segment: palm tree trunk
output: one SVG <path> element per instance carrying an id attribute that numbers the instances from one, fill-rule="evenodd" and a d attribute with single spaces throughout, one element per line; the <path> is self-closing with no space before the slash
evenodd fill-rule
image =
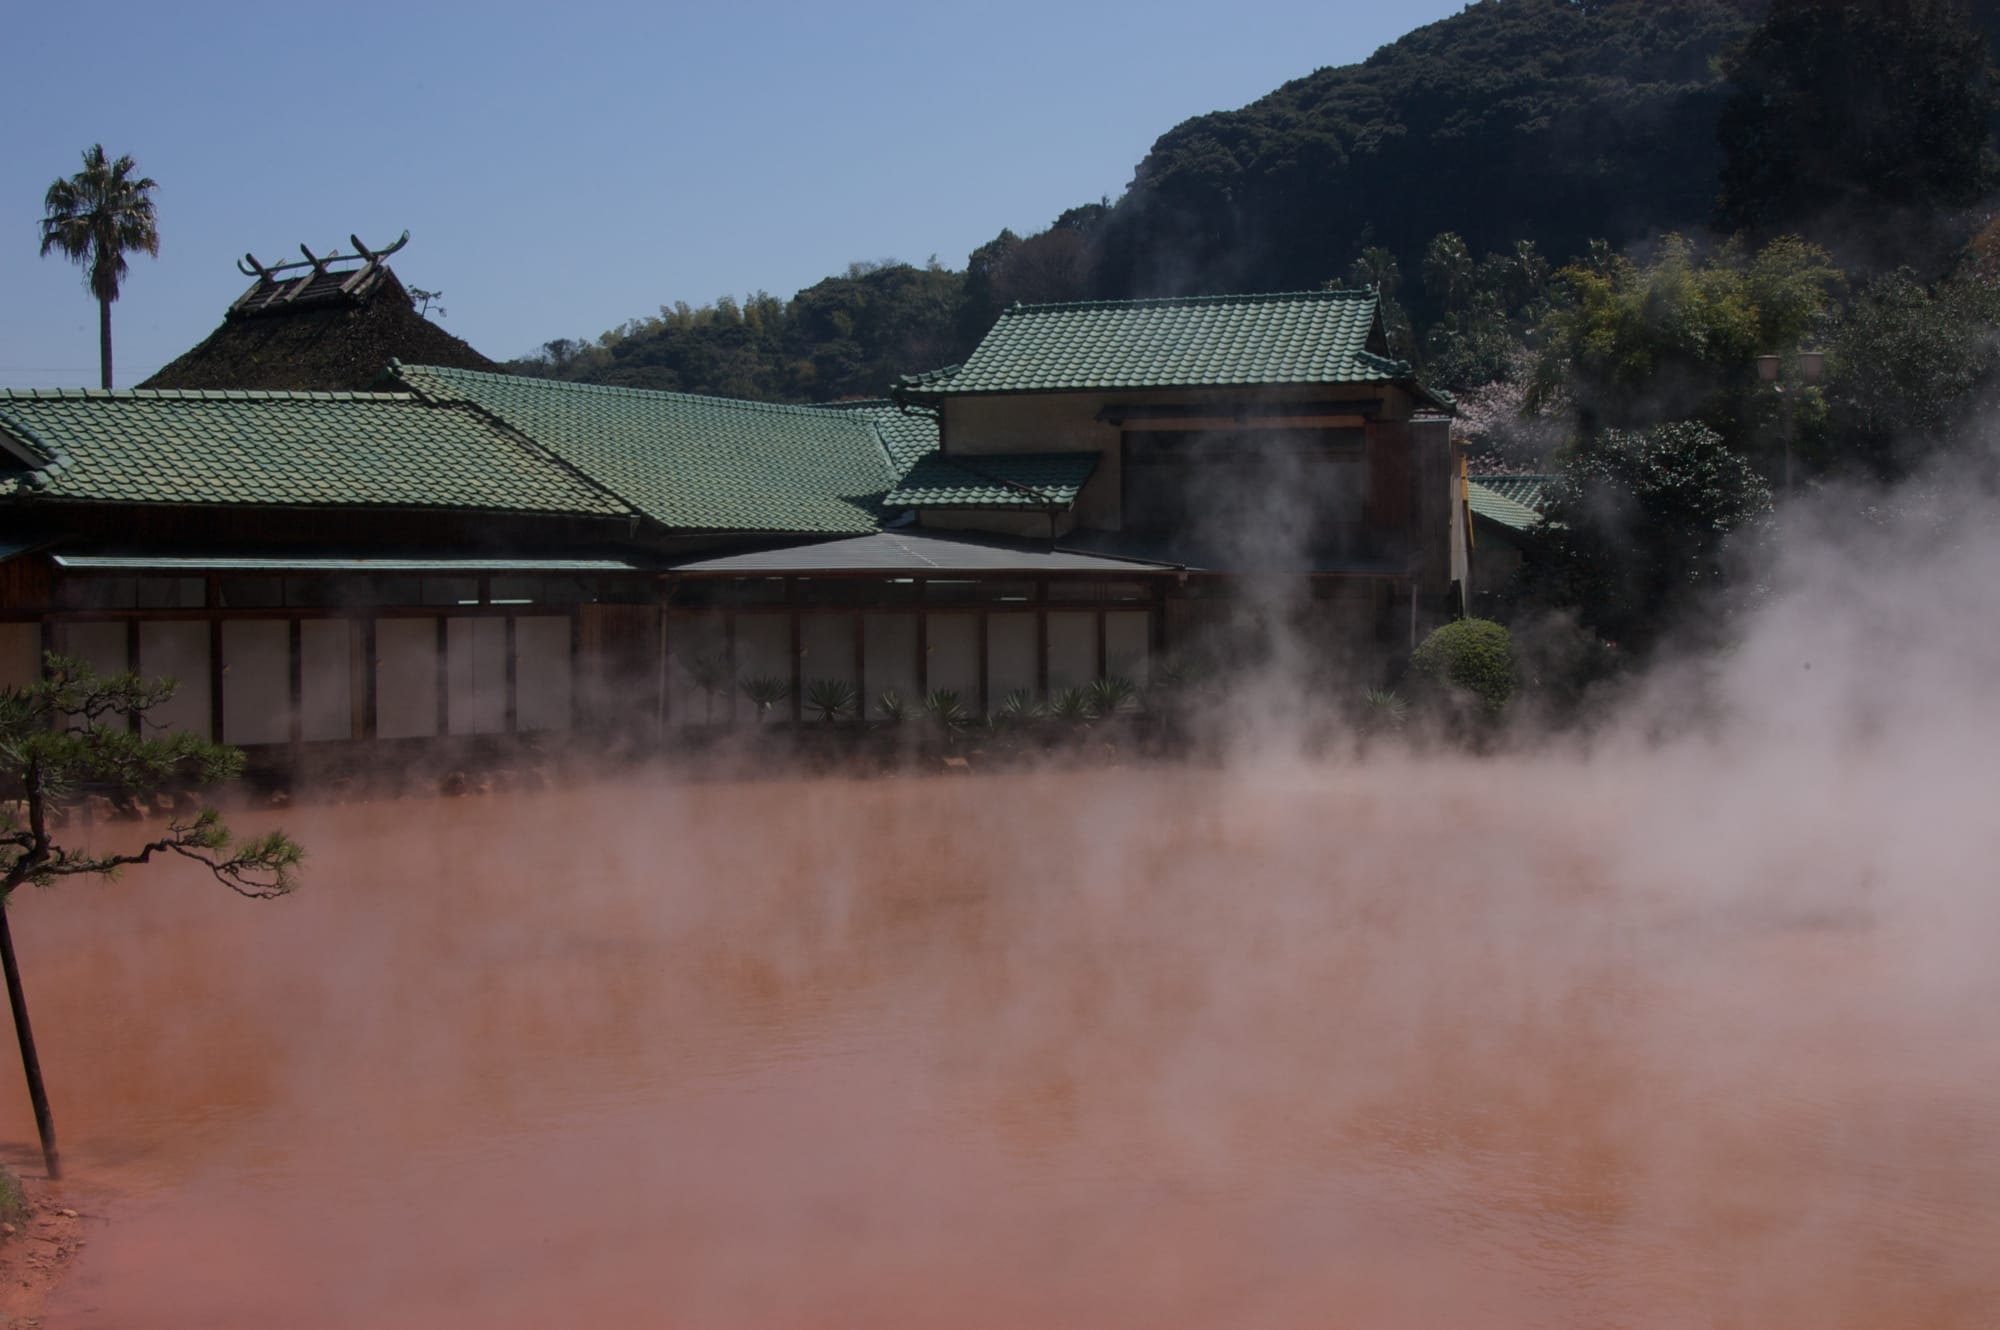
<path id="1" fill-rule="evenodd" d="M 4 967 L 4 977 L 48 1177 L 52 1181 L 60 1178 L 60 1165 L 50 1106 L 42 1078 L 14 950 L 8 912 L 4 901 L 0 901 L 0 967 Z"/>
<path id="2" fill-rule="evenodd" d="M 100 298 L 100 341 L 101 387 L 108 392 L 112 387 L 112 347 L 110 301 Z"/>

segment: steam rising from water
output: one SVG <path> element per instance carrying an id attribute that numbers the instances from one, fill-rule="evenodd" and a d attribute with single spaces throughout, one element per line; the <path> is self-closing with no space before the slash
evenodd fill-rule
<path id="1" fill-rule="evenodd" d="M 1326 765 L 1251 756 L 1221 770 L 1122 770 L 863 782 L 617 783 L 547 794 L 307 809 L 285 820 L 315 854 L 304 893 L 254 908 L 169 871 L 19 901 L 16 925 L 68 1159 L 113 1199 L 51 1325 L 1527 1326 L 1989 1325 L 2000 1296 L 2000 982 L 1988 683 L 2000 658 L 2000 539 L 1971 505 L 1868 531 L 1795 513 L 1771 600 L 1729 655 L 1666 672 L 1621 703 L 1629 722 L 1585 746 L 1544 744 L 1489 758 L 1384 754 Z M 17 1088 L 0 1129 L 27 1156 L 33 1128 Z"/>

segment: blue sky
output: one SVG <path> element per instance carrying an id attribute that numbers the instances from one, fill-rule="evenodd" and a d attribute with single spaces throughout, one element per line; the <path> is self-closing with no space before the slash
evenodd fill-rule
<path id="1" fill-rule="evenodd" d="M 1120 193 L 1154 138 L 1190 115 L 1239 106 L 1317 67 L 1355 62 L 1407 30 L 1459 10 L 1458 1 L 1106 5 L 1028 0 L 1008 6 L 508 3 L 460 7 L 351 1 L 329 6 L 106 3 L 82 17 L 54 6 L 17 6 L 8 18 L 9 71 L 0 99 L 0 386 L 96 386 L 96 313 L 74 265 L 36 253 L 43 190 L 98 140 L 159 181 L 160 258 L 137 257 L 113 316 L 118 386 L 130 386 L 207 334 L 245 284 L 233 263 L 246 249 L 268 262 L 314 250 L 413 237 L 394 265 L 406 283 L 444 292 L 444 326 L 495 359 L 523 354 L 555 335 L 588 337 L 677 299 L 697 304 L 762 288 L 782 297 L 861 258 L 955 265 L 1001 229 L 1041 230 L 1065 207 Z"/>

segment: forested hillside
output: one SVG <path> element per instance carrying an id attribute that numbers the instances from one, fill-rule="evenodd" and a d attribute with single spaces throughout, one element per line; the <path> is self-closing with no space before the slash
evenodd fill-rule
<path id="1" fill-rule="evenodd" d="M 1311 286 L 1338 274 L 1365 245 L 1382 245 L 1408 266 L 1434 234 L 1454 230 L 1475 249 L 1501 249 L 1527 238 L 1558 258 L 1578 253 L 1592 237 L 1616 244 L 1704 224 L 1713 209 L 1720 158 L 1714 128 L 1725 93 L 1720 60 L 1756 23 L 1764 0 L 1490 0 L 1411 33 L 1358 66 L 1319 70 L 1240 110 L 1191 119 L 1163 136 L 1140 164 L 1103 237 L 1099 288 L 1117 294 Z"/>
<path id="2" fill-rule="evenodd" d="M 1363 249 L 1382 245 L 1407 268 L 1439 231 L 1454 230 L 1476 249 L 1505 247 L 1525 238 L 1559 260 L 1598 236 L 1617 243 L 1703 224 L 1713 208 L 1720 160 L 1713 129 L 1723 93 L 1720 54 L 1748 33 L 1763 0 L 1487 0 L 1390 44 L 1361 65 L 1319 70 L 1242 109 L 1201 116 L 1171 130 L 1151 148 L 1119 201 L 1079 206 L 1033 237 L 1004 232 L 970 256 L 965 270 L 865 263 L 783 301 L 762 295 L 697 309 L 675 304 L 592 340 L 556 339 L 543 349 L 541 371 L 634 386 L 798 400 L 879 393 L 895 374 L 962 358 L 1008 302 L 1313 286 L 1344 278 Z"/>
<path id="3" fill-rule="evenodd" d="M 968 256 L 965 268 L 862 262 L 784 300 L 764 293 L 695 308 L 680 302 L 591 339 L 555 338 L 514 369 L 629 386 L 800 402 L 882 394 L 900 374 L 962 360 L 1007 303 L 1368 283 L 1383 290 L 1399 347 L 1438 385 L 1473 392 L 1472 404 L 1524 398 L 1528 372 L 1591 288 L 1565 266 L 1615 282 L 1619 255 L 1646 273 L 1666 237 L 1688 238 L 1667 268 L 1695 271 L 1733 231 L 1750 251 L 1788 232 L 1823 246 L 1849 301 L 1867 291 L 1874 273 L 1912 265 L 1922 288 L 1947 274 L 1993 178 L 1986 42 L 2000 25 L 2000 0 L 1484 0 L 1386 46 L 1360 65 L 1321 69 L 1241 109 L 1195 117 L 1160 137 L 1120 198 L 1076 206 L 1034 236 L 1004 231 Z"/>

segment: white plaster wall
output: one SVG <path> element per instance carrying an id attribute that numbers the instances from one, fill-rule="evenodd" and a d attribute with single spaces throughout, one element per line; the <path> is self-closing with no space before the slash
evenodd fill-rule
<path id="1" fill-rule="evenodd" d="M 206 621 L 159 621 L 141 621 L 139 631 L 139 671 L 148 682 L 169 678 L 176 680 L 177 687 L 169 698 L 149 712 L 146 718 L 147 729 L 183 730 L 207 737 L 210 732 L 211 708 L 210 627 Z"/>
<path id="2" fill-rule="evenodd" d="M 347 740 L 354 737 L 352 625 L 346 619 L 306 620 L 301 623 L 301 735 L 307 741 Z M 429 693 L 432 721 L 434 727 L 435 678 L 433 666 Z M 430 620 L 419 620 L 429 629 Z"/>
<path id="3" fill-rule="evenodd" d="M 131 668 L 127 655 L 127 628 L 124 622 L 101 621 L 60 624 L 56 635 L 58 653 L 83 660 L 91 669 L 101 675 L 123 674 Z"/>
<path id="4" fill-rule="evenodd" d="M 865 688 L 869 716 L 880 716 L 878 700 L 884 691 L 895 691 L 906 707 L 914 710 L 920 703 L 916 657 L 917 619 L 913 613 L 864 615 Z"/>
<path id="5" fill-rule="evenodd" d="M 1105 613 L 1106 675 L 1122 677 L 1142 688 L 1149 680 L 1151 613 L 1143 610 L 1112 610 Z"/>
<path id="6" fill-rule="evenodd" d="M 291 663 L 289 622 L 281 620 L 226 620 L 222 625 L 223 711 L 222 740 L 231 744 L 269 744 L 289 742 L 291 735 L 290 667 Z"/>
<path id="7" fill-rule="evenodd" d="M 1049 611 L 1048 616 L 1048 671 L 1049 687 L 1052 693 L 1068 687 L 1087 685 L 1098 677 L 1096 614 L 1090 611 Z"/>
<path id="8" fill-rule="evenodd" d="M 516 724 L 518 731 L 566 731 L 572 727 L 572 703 L 571 620 L 565 616 L 525 616 L 515 619 L 516 681 Z"/>
<path id="9" fill-rule="evenodd" d="M 928 673 L 927 686 L 929 691 L 954 690 L 968 711 L 978 711 L 980 700 L 978 690 L 978 614 L 968 612 L 934 613 L 928 616 Z"/>
<path id="10" fill-rule="evenodd" d="M 855 668 L 855 614 L 803 614 L 800 619 L 801 659 L 800 668 L 802 682 L 824 679 L 845 682 L 859 689 L 860 681 Z"/>
<path id="11" fill-rule="evenodd" d="M 745 681 L 762 677 L 776 678 L 789 689 L 793 680 L 796 663 L 792 654 L 789 613 L 739 613 L 735 619 L 736 680 L 738 685 L 736 703 L 738 717 L 759 720 L 757 709 L 740 687 Z M 792 717 L 789 697 L 778 702 L 761 718 L 770 721 L 786 721 Z"/>
<path id="12" fill-rule="evenodd" d="M 731 716 L 731 695 L 734 685 L 726 681 L 721 692 L 711 697 L 694 684 L 689 667 L 703 658 L 723 659 L 727 645 L 723 618 L 720 614 L 675 615 L 668 620 L 668 636 L 667 697 L 670 723 L 678 728 L 726 722 Z"/>
<path id="13" fill-rule="evenodd" d="M 460 616 L 447 620 L 447 726 L 452 735 L 503 732 L 506 720 L 506 624 L 501 618 Z"/>
<path id="14" fill-rule="evenodd" d="M 376 731 L 379 738 L 433 737 L 437 732 L 437 619 L 423 618 L 380 618 L 376 623 Z"/>
<path id="15" fill-rule="evenodd" d="M 988 615 L 988 694 L 986 704 L 988 711 L 996 709 L 1007 693 L 1019 689 L 1034 695 L 1038 684 L 1038 641 L 1036 616 L 1032 613 L 1010 612 L 993 612 Z"/>

